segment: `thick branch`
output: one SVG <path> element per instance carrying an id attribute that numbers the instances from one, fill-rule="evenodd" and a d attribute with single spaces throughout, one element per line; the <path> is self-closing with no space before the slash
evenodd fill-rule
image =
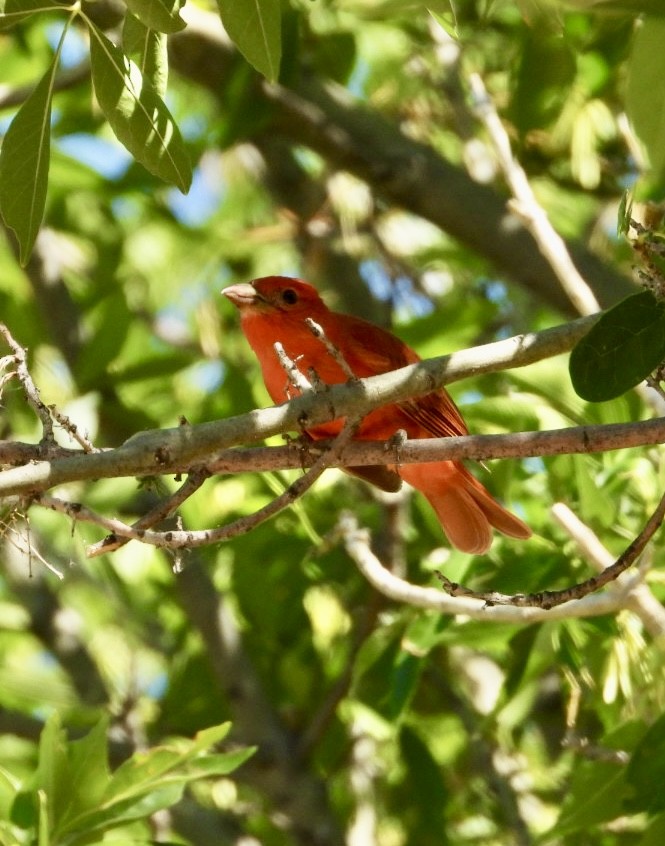
<path id="1" fill-rule="evenodd" d="M 131 438 L 118 449 L 93 454 L 71 453 L 66 457 L 10 469 L 0 473 L 0 497 L 45 490 L 66 481 L 115 477 L 121 475 L 143 476 L 183 471 L 199 465 L 208 465 L 219 451 L 240 443 L 247 443 L 285 432 L 294 431 L 338 417 L 359 417 L 384 404 L 424 394 L 469 375 L 493 372 L 510 367 L 523 366 L 570 349 L 588 330 L 595 318 L 585 318 L 539 333 L 531 333 L 419 363 L 388 373 L 351 383 L 335 385 L 323 393 L 304 395 L 277 407 L 259 410 L 225 420 L 174 429 L 146 431 Z"/>
<path id="2" fill-rule="evenodd" d="M 585 454 L 665 443 L 665 418 L 627 423 L 573 427 L 557 430 L 494 435 L 476 435 L 406 441 L 397 445 L 391 442 L 357 441 L 347 444 L 340 456 L 330 458 L 329 467 L 363 466 L 390 463 L 406 464 L 442 460 L 485 460 L 568 454 Z M 40 482 L 44 475 L 38 467 L 39 480 L 32 469 L 35 465 L 27 462 L 38 459 L 39 447 L 25 444 L 0 443 L 0 464 L 6 451 L 9 456 L 21 455 L 27 466 L 0 473 L 0 496 L 46 489 L 56 484 L 93 478 L 165 474 L 187 472 L 188 466 L 175 454 L 171 463 L 139 472 L 135 469 L 134 456 L 126 454 L 123 448 L 105 451 L 103 463 L 98 456 L 71 450 L 61 450 L 65 457 L 49 461 L 53 476 Z M 313 464 L 330 443 L 323 441 L 282 447 L 237 448 L 221 450 L 201 468 L 205 476 L 246 472 L 259 472 L 305 468 Z M 228 425 L 235 430 L 251 419 L 251 414 L 219 421 L 220 433 Z M 192 427 L 193 438 L 201 427 Z"/>

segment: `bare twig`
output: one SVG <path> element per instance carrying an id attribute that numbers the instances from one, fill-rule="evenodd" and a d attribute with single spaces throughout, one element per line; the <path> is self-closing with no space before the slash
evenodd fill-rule
<path id="1" fill-rule="evenodd" d="M 142 530 L 150 528 L 169 516 L 184 502 L 198 490 L 210 474 L 206 469 L 196 469 L 191 472 L 186 480 L 175 493 L 155 506 L 132 525 L 133 530 Z M 97 543 L 90 545 L 86 548 L 86 557 L 92 558 L 115 551 L 129 542 L 131 538 L 125 537 L 119 537 L 113 533 Z"/>
<path id="2" fill-rule="evenodd" d="M 289 388 L 289 384 L 300 393 L 305 393 L 312 390 L 312 385 L 299 369 L 296 362 L 291 359 L 286 353 L 281 342 L 274 343 L 275 352 L 282 368 L 285 372 L 288 380 L 284 392 L 286 397 L 290 399 L 291 395 Z"/>
<path id="3" fill-rule="evenodd" d="M 53 418 L 58 422 L 74 441 L 78 443 L 86 453 L 90 453 L 99 452 L 100 450 L 94 446 L 87 436 L 80 432 L 77 425 L 65 414 L 57 409 L 58 408 L 52 403 L 48 408 Z"/>
<path id="4" fill-rule="evenodd" d="M 12 509 L 7 518 L 0 516 L 0 537 L 4 537 L 22 554 L 28 557 L 29 563 L 35 557 L 51 572 L 60 580 L 64 579 L 63 573 L 48 561 L 39 551 L 33 542 L 31 535 L 29 519 L 27 514 L 16 509 Z M 17 526 L 21 522 L 25 527 L 25 532 L 20 532 Z"/>
<path id="5" fill-rule="evenodd" d="M 622 573 L 617 580 L 617 588 L 624 592 L 625 606 L 640 618 L 645 628 L 653 638 L 657 638 L 665 634 L 665 609 L 644 582 Z M 575 542 L 584 558 L 598 571 L 602 571 L 613 564 L 615 558 L 590 528 L 586 525 L 563 503 L 555 503 L 552 507 L 552 512 L 556 520 Z M 640 570 L 644 569 L 642 564 Z"/>
<path id="6" fill-rule="evenodd" d="M 600 573 L 580 583 L 561 590 L 524 594 L 509 595 L 496 592 L 476 592 L 462 585 L 451 582 L 445 575 L 438 571 L 436 573 L 446 593 L 453 597 L 459 596 L 482 600 L 490 606 L 499 605 L 508 605 L 520 607 L 537 607 L 548 611 L 554 607 L 575 600 L 579 600 L 600 589 L 617 578 L 634 563 L 661 524 L 665 516 L 665 493 L 655 510 L 639 534 L 616 561 Z"/>
<path id="7" fill-rule="evenodd" d="M 424 394 L 469 375 L 498 371 L 509 366 L 522 366 L 568 350 L 591 328 L 596 318 L 584 318 L 538 333 L 530 333 L 462 352 L 418 363 L 355 383 L 332 385 L 321 397 L 314 392 L 298 397 L 286 404 L 226 420 L 191 427 L 138 433 L 117 450 L 92 456 L 70 456 L 61 462 L 37 462 L 29 467 L 13 468 L 0 474 L 0 496 L 43 490 L 65 481 L 88 478 L 106 478 L 121 475 L 153 475 L 157 472 L 186 472 L 189 467 L 203 465 L 218 451 L 232 445 L 258 440 L 279 433 L 298 430 L 306 422 L 309 427 L 336 417 L 357 418 L 384 404 Z"/>
<path id="8" fill-rule="evenodd" d="M 311 318 L 306 318 L 305 322 L 315 338 L 323 344 L 329 354 L 339 366 L 347 377 L 349 381 L 357 382 L 358 378 L 349 365 L 341 351 L 327 336 L 322 326 L 316 322 Z"/>
<path id="9" fill-rule="evenodd" d="M 539 249 L 550 265 L 574 307 L 581 315 L 590 315 L 601 310 L 594 294 L 575 266 L 563 240 L 554 229 L 545 211 L 538 203 L 524 171 L 512 154 L 509 137 L 502 123 L 479 75 L 474 73 L 469 80 L 477 114 L 483 123 L 493 142 L 501 168 L 515 199 L 510 205 L 537 242 Z"/>
<path id="10" fill-rule="evenodd" d="M 329 456 L 336 457 L 352 437 L 357 423 L 347 423 L 330 447 L 330 451 L 321 455 L 305 475 L 299 478 L 286 489 L 281 495 L 253 514 L 239 519 L 225 526 L 212 530 L 155 532 L 134 527 L 112 518 L 107 518 L 78 503 L 72 503 L 44 494 L 39 495 L 34 498 L 35 503 L 58 512 L 66 514 L 76 520 L 94 523 L 119 536 L 167 549 L 193 548 L 218 543 L 245 534 L 290 505 L 305 493 L 329 465 Z"/>
<path id="11" fill-rule="evenodd" d="M 437 588 L 418 586 L 397 577 L 384 567 L 371 549 L 369 532 L 359 527 L 353 514 L 344 513 L 338 524 L 340 536 L 345 549 L 360 571 L 376 590 L 392 600 L 413 606 L 490 622 L 533 622 L 545 620 L 549 621 L 596 616 L 614 613 L 624 607 L 623 598 L 615 593 L 605 592 L 588 595 L 582 599 L 572 601 L 565 606 L 558 606 L 548 610 L 538 607 L 518 607 L 507 605 L 488 606 L 484 601 L 468 597 L 452 597 Z"/>
<path id="12" fill-rule="evenodd" d="M 0 333 L 9 347 L 12 351 L 16 367 L 16 373 L 25 394 L 28 404 L 32 407 L 42 424 L 42 441 L 43 453 L 48 453 L 51 446 L 55 444 L 52 418 L 49 410 L 41 399 L 39 390 L 34 383 L 28 369 L 26 351 L 13 337 L 8 328 L 0 322 Z"/>

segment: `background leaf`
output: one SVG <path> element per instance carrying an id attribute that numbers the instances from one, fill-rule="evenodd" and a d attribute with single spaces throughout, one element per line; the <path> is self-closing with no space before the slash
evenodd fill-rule
<path id="1" fill-rule="evenodd" d="M 646 149 L 651 165 L 655 172 L 661 176 L 665 173 L 665 54 L 662 47 L 665 42 L 665 17 L 650 16 L 641 21 L 638 27 L 632 47 L 629 68 L 626 104 L 627 113 L 637 135 Z M 654 92 L 660 92 L 660 96 L 654 98 Z"/>

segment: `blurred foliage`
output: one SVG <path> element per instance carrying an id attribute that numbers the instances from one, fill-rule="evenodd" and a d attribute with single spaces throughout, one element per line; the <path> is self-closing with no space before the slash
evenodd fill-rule
<path id="1" fill-rule="evenodd" d="M 563 587 L 589 576 L 589 564 L 549 513 L 553 502 L 565 501 L 617 556 L 635 536 L 660 497 L 665 472 L 657 449 L 634 450 L 495 463 L 477 473 L 535 529 L 526 544 L 497 538 L 488 556 L 476 559 L 448 549 L 432 512 L 421 497 L 385 498 L 337 471 L 329 471 L 303 501 L 251 533 L 219 547 L 190 551 L 180 561 L 133 542 L 107 558 L 86 560 L 85 545 L 100 539 L 100 530 L 21 503 L 3 507 L 0 593 L 0 844 L 102 842 L 96 831 L 60 838 L 49 803 L 61 797 L 53 785 L 79 764 L 95 776 L 86 800 L 99 803 L 96 783 L 168 755 L 197 753 L 168 789 L 159 784 L 121 832 L 124 842 L 308 844 L 526 844 L 534 842 L 603 846 L 662 843 L 665 681 L 660 641 L 635 614 L 519 625 L 450 618 L 386 601 L 372 591 L 333 539 L 342 504 L 371 529 L 380 559 L 413 582 L 432 585 L 434 568 L 477 588 L 523 593 Z M 424 4 L 415 0 L 330 0 L 218 4 L 237 50 L 221 70 L 206 51 L 169 69 L 164 44 L 214 29 L 215 12 L 169 2 L 67 5 L 0 0 L 0 207 L 8 229 L 0 244 L 0 318 L 29 352 L 29 367 L 46 403 L 56 403 L 99 447 L 116 446 L 139 430 L 218 419 L 269 404 L 254 359 L 240 334 L 234 309 L 218 295 L 223 285 L 271 273 L 299 274 L 317 284 L 330 304 L 390 325 L 425 357 L 562 322 L 548 298 L 502 274 L 493 264 L 494 245 L 469 247 L 382 197 L 380 166 L 373 185 L 337 168 L 285 130 L 260 91 L 256 70 L 288 86 L 302 77 L 333 80 L 365 104 L 369 120 L 386 120 L 503 195 L 493 153 L 468 104 L 467 75 L 480 72 L 541 202 L 562 235 L 585 244 L 611 268 L 628 274 L 635 257 L 616 231 L 617 210 L 626 187 L 653 214 L 663 195 L 663 88 L 660 1 L 465 0 Z M 503 432 L 644 419 L 653 412 L 635 392 L 594 405 L 573 392 L 564 356 L 519 370 L 460 382 L 451 388 L 473 432 Z M 180 511 L 186 528 L 214 527 L 262 507 L 297 473 L 212 478 Z M 71 485 L 58 493 L 110 515 L 133 521 L 177 483 L 169 478 L 153 484 L 124 479 Z M 0 438 L 35 442 L 41 434 L 15 379 L 3 385 Z M 231 719 L 230 752 L 210 754 L 191 737 Z M 662 539 L 655 540 L 646 581 L 657 600 L 663 600 Z M 484 209 L 459 208 L 479 228 Z M 231 773 L 253 744 L 257 754 Z"/>

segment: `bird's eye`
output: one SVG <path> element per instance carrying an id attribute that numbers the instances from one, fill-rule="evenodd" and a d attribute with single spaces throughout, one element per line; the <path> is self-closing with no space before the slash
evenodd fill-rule
<path id="1" fill-rule="evenodd" d="M 290 305 L 295 304 L 298 300 L 298 295 L 296 291 L 292 288 L 288 288 L 282 292 L 282 299 L 285 304 Z"/>

